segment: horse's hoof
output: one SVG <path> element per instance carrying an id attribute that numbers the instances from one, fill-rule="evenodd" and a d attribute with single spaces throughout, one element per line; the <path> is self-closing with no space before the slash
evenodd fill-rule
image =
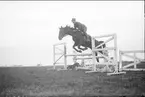
<path id="1" fill-rule="evenodd" d="M 82 51 L 78 51 L 81 53 L 82 53 Z"/>

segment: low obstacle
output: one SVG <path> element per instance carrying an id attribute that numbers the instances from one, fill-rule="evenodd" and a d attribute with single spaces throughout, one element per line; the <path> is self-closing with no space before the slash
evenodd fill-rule
<path id="1" fill-rule="evenodd" d="M 119 67 L 120 71 L 145 71 L 145 69 L 142 68 L 138 68 L 136 67 L 140 64 L 138 63 L 145 62 L 145 59 L 142 59 L 137 56 L 138 52 L 139 53 L 145 54 L 145 51 L 143 50 L 137 50 L 133 51 L 119 51 L 119 56 L 120 60 L 119 61 Z M 133 61 L 132 62 L 125 65 L 123 65 L 123 62 L 122 57 L 124 56 L 128 58 L 131 58 Z M 133 55 L 130 55 L 131 54 Z"/>
<path id="2" fill-rule="evenodd" d="M 92 60 L 93 57 L 91 53 L 90 53 L 77 54 L 76 50 L 75 52 L 74 50 L 74 55 L 73 59 L 74 63 L 75 63 L 80 60 L 81 60 L 81 62 L 80 66 L 75 69 L 79 70 L 77 69 L 82 69 L 89 70 L 90 69 L 91 71 L 92 67 L 93 64 L 92 63 L 86 64 L 86 59 L 87 61 Z"/>

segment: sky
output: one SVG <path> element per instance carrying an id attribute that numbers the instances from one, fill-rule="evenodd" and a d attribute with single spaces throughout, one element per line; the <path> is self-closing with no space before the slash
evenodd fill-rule
<path id="1" fill-rule="evenodd" d="M 64 37 L 62 41 L 58 40 L 59 27 L 67 25 L 73 26 L 71 19 L 74 18 L 78 21 L 86 25 L 87 27 L 87 33 L 92 36 L 97 36 L 115 33 L 117 34 L 117 42 L 118 50 L 144 50 L 144 1 L 0 1 L 0 65 L 35 65 L 40 63 L 43 65 L 53 65 L 53 45 L 57 43 L 61 43 L 66 42 L 68 51 L 70 53 L 72 52 L 72 48 L 73 42 L 70 36 Z"/>

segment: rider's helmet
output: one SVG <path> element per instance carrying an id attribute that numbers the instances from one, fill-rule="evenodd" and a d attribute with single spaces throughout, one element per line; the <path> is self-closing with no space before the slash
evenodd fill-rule
<path id="1" fill-rule="evenodd" d="M 71 21 L 74 22 L 77 20 L 74 18 L 73 17 Z"/>

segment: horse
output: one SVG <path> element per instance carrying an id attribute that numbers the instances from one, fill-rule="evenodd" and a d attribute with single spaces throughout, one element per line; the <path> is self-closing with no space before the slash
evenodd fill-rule
<path id="1" fill-rule="evenodd" d="M 80 53 L 83 51 L 88 49 L 88 48 L 92 49 L 92 44 L 91 40 L 92 42 L 91 36 L 87 34 L 89 39 L 88 40 L 90 41 L 87 41 L 86 37 L 85 37 L 81 31 L 77 30 L 72 27 L 68 26 L 64 27 L 61 26 L 59 29 L 59 34 L 58 39 L 61 40 L 62 40 L 62 38 L 68 35 L 72 36 L 72 40 L 74 41 L 73 49 Z M 103 43 L 105 42 L 103 41 L 99 41 L 95 40 L 95 47 Z M 105 44 L 100 47 L 98 48 L 103 48 L 101 47 L 105 48 L 107 46 Z M 98 57 L 97 59 L 96 57 L 97 61 L 98 63 L 99 61 Z M 99 52 L 103 54 L 102 50 L 101 52 L 100 50 Z M 78 48 L 79 49 L 76 49 L 76 45 Z M 96 56 L 99 54 L 95 53 Z"/>

